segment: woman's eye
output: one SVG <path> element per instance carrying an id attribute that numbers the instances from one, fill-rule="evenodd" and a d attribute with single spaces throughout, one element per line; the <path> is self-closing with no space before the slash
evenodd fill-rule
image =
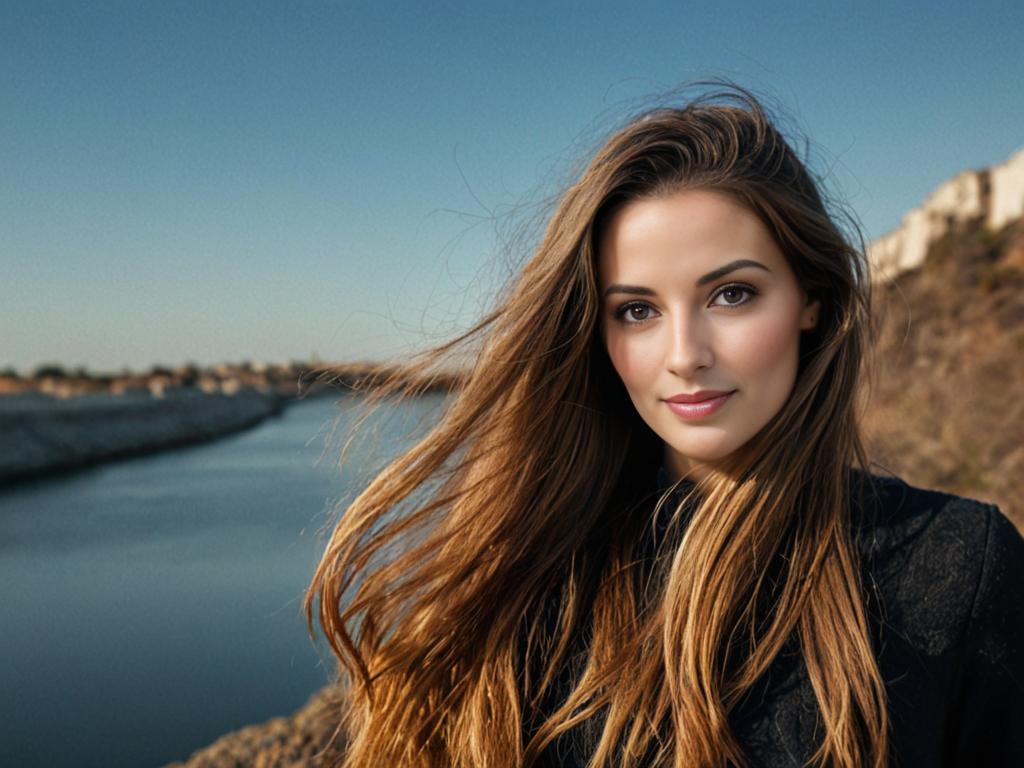
<path id="1" fill-rule="evenodd" d="M 641 303 L 632 303 L 623 306 L 617 310 L 616 314 L 618 318 L 627 324 L 635 324 L 644 322 L 652 318 L 655 314 L 653 308 L 648 305 Z"/>
<path id="2" fill-rule="evenodd" d="M 719 306 L 739 306 L 748 302 L 757 292 L 751 287 L 740 285 L 730 285 L 724 287 L 718 291 L 714 298 L 714 303 Z"/>

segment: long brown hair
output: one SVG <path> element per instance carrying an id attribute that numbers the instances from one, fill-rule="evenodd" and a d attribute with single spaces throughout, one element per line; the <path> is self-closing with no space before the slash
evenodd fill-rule
<path id="1" fill-rule="evenodd" d="M 340 517 L 304 603 L 311 628 L 317 618 L 339 662 L 346 702 L 340 727 L 347 741 L 345 766 L 530 766 L 553 740 L 585 720 L 599 723 L 591 767 L 646 764 L 693 768 L 747 764 L 726 718 L 791 638 L 797 638 L 820 709 L 823 737 L 812 764 L 848 768 L 885 765 L 888 727 L 884 689 L 871 646 L 850 526 L 850 468 L 866 466 L 857 417 L 858 388 L 869 317 L 869 287 L 862 247 L 854 247 L 829 213 L 814 179 L 754 97 L 731 88 L 675 108 L 650 110 L 615 133 L 563 195 L 532 258 L 494 310 L 469 332 L 404 367 L 369 396 L 379 403 L 422 383 L 464 345 L 476 343 L 475 358 L 435 427 L 378 474 Z M 797 382 L 785 406 L 750 443 L 735 471 L 713 473 L 688 494 L 689 520 L 638 594 L 639 548 L 651 510 L 640 502 L 661 454 L 661 444 L 633 408 L 600 340 L 595 247 L 603 220 L 631 200 L 694 186 L 731 194 L 758 214 L 776 238 L 804 290 L 822 302 L 819 323 L 803 342 Z M 546 710 L 540 704 L 554 689 L 575 637 L 585 629 L 587 652 L 567 694 Z"/>

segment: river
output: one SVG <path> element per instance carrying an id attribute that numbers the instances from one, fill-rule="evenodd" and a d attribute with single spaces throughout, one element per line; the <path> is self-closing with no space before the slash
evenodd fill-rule
<path id="1" fill-rule="evenodd" d="M 428 425 L 442 401 L 438 395 L 385 408 L 362 430 L 343 472 L 337 468 L 337 442 L 351 424 L 361 401 L 320 399 L 298 403 L 251 430 L 212 443 L 98 467 L 64 477 L 24 484 L 0 493 L 0 766 L 159 766 L 185 757 L 229 730 L 292 712 L 329 679 L 334 662 L 321 658 L 306 632 L 300 603 L 325 542 L 320 534 L 337 502 L 355 494 L 368 473 L 409 440 L 410 431 Z"/>

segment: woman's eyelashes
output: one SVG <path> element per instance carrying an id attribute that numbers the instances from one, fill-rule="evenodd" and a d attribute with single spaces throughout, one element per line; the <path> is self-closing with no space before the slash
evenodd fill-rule
<path id="1" fill-rule="evenodd" d="M 632 301 L 618 307 L 614 313 L 615 318 L 621 322 L 628 325 L 635 325 L 644 323 L 656 316 L 657 312 L 654 308 L 645 302 L 637 301 Z"/>
<path id="2" fill-rule="evenodd" d="M 754 299 L 759 293 L 754 287 L 743 284 L 729 284 L 716 289 L 709 299 L 709 306 L 731 308 L 744 306 Z M 625 325 L 640 325 L 653 319 L 661 313 L 647 302 L 634 300 L 626 303 L 615 309 L 614 317 Z"/>
<path id="3" fill-rule="evenodd" d="M 758 291 L 751 286 L 743 284 L 732 284 L 720 287 L 713 295 L 712 300 L 715 301 L 720 297 L 724 298 L 724 303 L 716 303 L 715 306 L 727 306 L 732 307 L 744 305 L 758 295 Z M 747 294 L 747 298 L 742 298 L 742 294 Z"/>

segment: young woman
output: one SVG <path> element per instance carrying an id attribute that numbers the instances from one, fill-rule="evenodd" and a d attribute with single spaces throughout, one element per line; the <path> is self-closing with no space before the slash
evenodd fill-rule
<path id="1" fill-rule="evenodd" d="M 347 766 L 832 766 L 844 767 L 1020 765 L 1024 759 L 1021 651 L 1024 542 L 996 508 L 868 474 L 857 417 L 869 317 L 869 282 L 864 258 L 831 219 L 812 177 L 754 99 L 732 92 L 645 114 L 613 135 L 559 202 L 540 245 L 496 310 L 468 334 L 418 362 L 376 394 L 383 399 L 458 351 L 459 342 L 478 341 L 475 360 L 435 428 L 376 477 L 340 518 L 305 603 L 341 661 Z"/>

